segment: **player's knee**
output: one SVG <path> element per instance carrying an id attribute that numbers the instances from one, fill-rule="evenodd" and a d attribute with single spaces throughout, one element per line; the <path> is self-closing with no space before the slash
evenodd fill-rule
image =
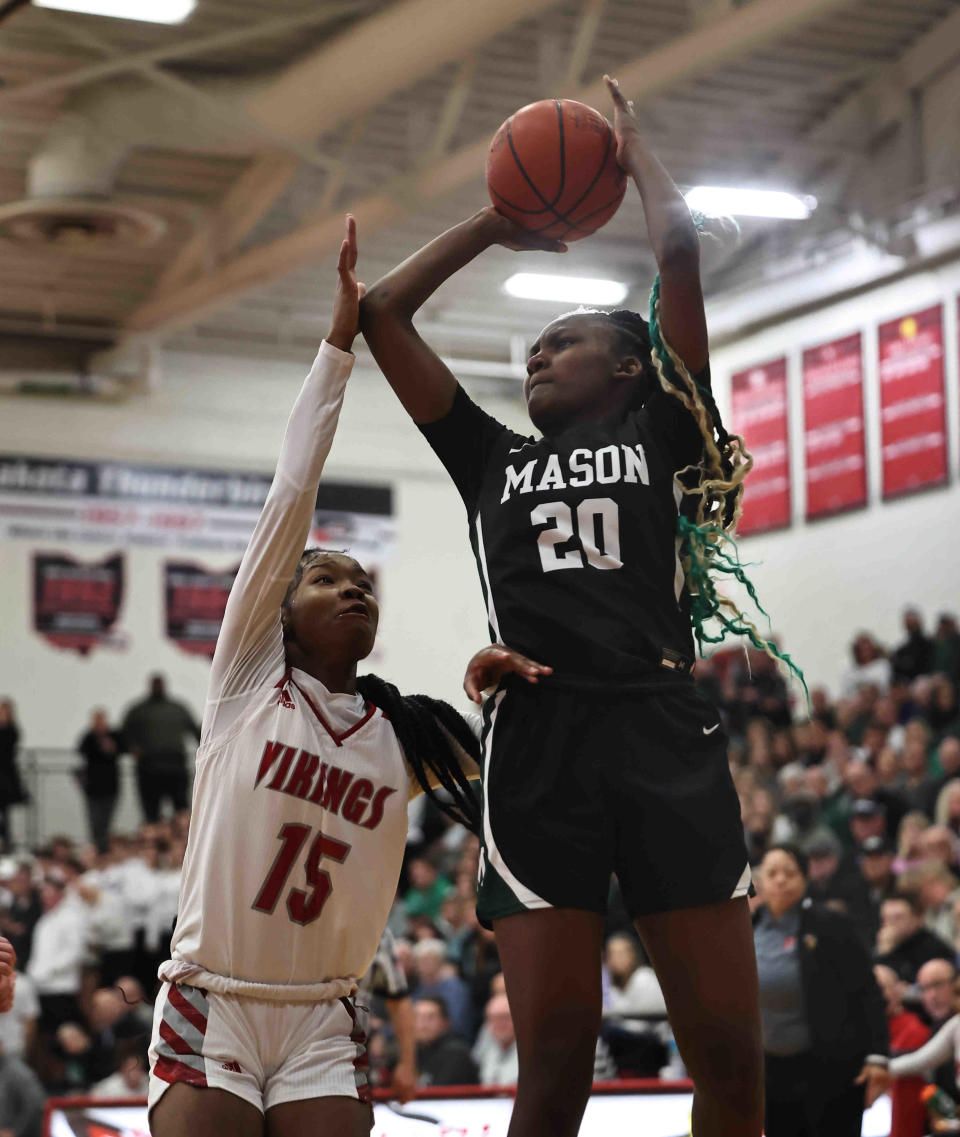
<path id="1" fill-rule="evenodd" d="M 734 1028 L 724 1032 L 702 1034 L 696 1041 L 694 1049 L 687 1062 L 698 1092 L 736 1112 L 750 1114 L 761 1099 L 763 1080 L 763 1055 L 760 1041 L 753 1032 Z"/>

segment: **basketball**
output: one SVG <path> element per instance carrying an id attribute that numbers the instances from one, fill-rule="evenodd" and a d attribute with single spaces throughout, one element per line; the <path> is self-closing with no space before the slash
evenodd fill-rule
<path id="1" fill-rule="evenodd" d="M 528 231 L 568 242 L 588 236 L 609 221 L 623 200 L 627 179 L 616 158 L 616 138 L 608 120 L 595 109 L 573 100 L 547 99 L 524 106 L 508 118 L 496 132 L 487 155 L 486 178 L 490 197 L 497 210 Z"/>

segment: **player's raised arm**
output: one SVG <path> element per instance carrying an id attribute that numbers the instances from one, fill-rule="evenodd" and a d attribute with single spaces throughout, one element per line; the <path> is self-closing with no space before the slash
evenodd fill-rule
<path id="1" fill-rule="evenodd" d="M 617 156 L 621 166 L 634 180 L 641 194 L 650 242 L 660 273 L 660 325 L 665 338 L 693 375 L 700 372 L 708 359 L 708 341 L 700 275 L 700 251 L 698 234 L 684 197 L 644 139 L 631 104 L 620 91 L 615 79 L 604 77 L 614 105 L 614 126 L 618 147 Z"/>
<path id="2" fill-rule="evenodd" d="M 350 351 L 358 329 L 358 309 L 364 286 L 356 280 L 357 236 L 354 218 L 348 216 L 338 264 L 338 281 L 331 327 L 291 412 L 271 487 L 230 593 L 212 667 L 204 730 L 214 730 L 210 707 L 229 694 L 251 688 L 284 663 L 280 614 L 281 604 L 309 535 L 320 477 L 334 437 L 345 388 L 354 361 Z"/>
<path id="3" fill-rule="evenodd" d="M 495 243 L 516 250 L 564 251 L 563 243 L 527 233 L 489 206 L 445 232 L 395 268 L 370 288 L 361 303 L 360 326 L 371 352 L 410 416 L 418 425 L 441 419 L 451 409 L 458 382 L 434 351 L 421 339 L 413 324 L 414 315 L 427 299 L 451 276 Z"/>

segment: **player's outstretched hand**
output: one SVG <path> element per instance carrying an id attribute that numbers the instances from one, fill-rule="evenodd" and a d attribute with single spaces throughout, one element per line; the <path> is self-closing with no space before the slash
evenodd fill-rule
<path id="1" fill-rule="evenodd" d="M 469 698 L 476 703 L 481 703 L 483 690 L 496 686 L 504 675 L 512 673 L 520 675 L 530 683 L 537 683 L 540 675 L 548 675 L 552 673 L 552 668 L 538 663 L 503 645 L 490 645 L 477 652 L 468 663 L 464 680 L 464 689 Z"/>
<path id="2" fill-rule="evenodd" d="M 489 227 L 491 243 L 499 244 L 513 251 L 542 251 L 560 253 L 567 252 L 567 245 L 563 242 L 526 230 L 499 212 L 491 205 L 482 210 L 484 225 Z"/>
<path id="3" fill-rule="evenodd" d="M 331 330 L 326 338 L 331 345 L 343 351 L 350 351 L 359 329 L 359 304 L 365 292 L 365 285 L 357 280 L 356 269 L 358 253 L 356 221 L 352 215 L 346 214 L 346 234 L 341 246 L 338 264 L 338 279 Z"/>
<path id="4" fill-rule="evenodd" d="M 618 81 L 608 75 L 604 75 L 604 82 L 612 98 L 614 109 L 613 129 L 617 142 L 617 160 L 622 169 L 629 174 L 633 173 L 632 164 L 636 151 L 644 147 L 639 123 L 634 113 L 633 102 L 626 99 L 619 89 Z"/>

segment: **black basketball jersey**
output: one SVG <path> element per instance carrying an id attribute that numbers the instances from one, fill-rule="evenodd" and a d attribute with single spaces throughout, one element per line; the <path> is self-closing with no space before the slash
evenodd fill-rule
<path id="1" fill-rule="evenodd" d="M 660 390 L 618 423 L 575 425 L 555 436 L 536 439 L 516 434 L 478 407 L 460 387 L 446 417 L 419 427 L 457 485 L 468 512 L 471 542 L 478 564 L 492 638 L 554 668 L 556 680 L 627 684 L 660 678 L 678 658 L 692 663 L 694 653 L 687 593 L 678 554 L 677 521 L 681 498 L 674 481 L 675 470 L 700 460 L 703 443 L 697 424 L 679 400 Z M 696 377 L 702 386 L 709 383 L 709 370 Z"/>

